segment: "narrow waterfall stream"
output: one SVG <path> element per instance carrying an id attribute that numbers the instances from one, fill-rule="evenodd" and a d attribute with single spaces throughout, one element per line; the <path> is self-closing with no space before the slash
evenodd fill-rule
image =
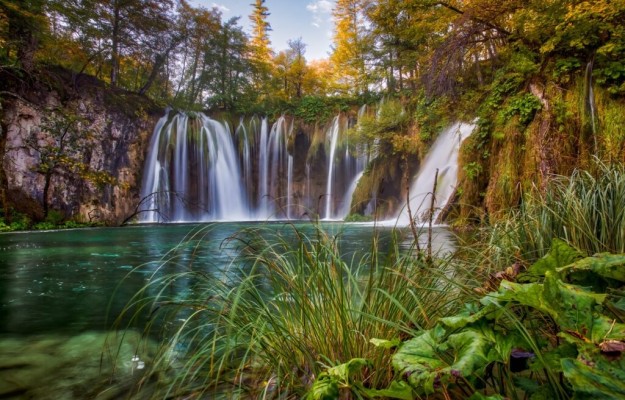
<path id="1" fill-rule="evenodd" d="M 461 144 L 472 132 L 475 128 L 475 124 L 462 123 L 458 122 L 441 132 L 431 147 L 429 152 L 422 162 L 417 175 L 410 187 L 410 196 L 409 203 L 413 220 L 417 223 L 424 222 L 429 211 L 432 192 L 437 169 L 438 173 L 437 189 L 435 195 L 433 220 L 436 221 L 443 207 L 448 203 L 456 188 L 458 168 L 458 156 Z M 400 225 L 407 225 L 411 222 L 407 206 L 403 206 L 395 220 L 390 221 Z"/>
<path id="2" fill-rule="evenodd" d="M 339 132 L 340 124 L 340 117 L 336 116 L 327 135 L 330 144 L 329 147 L 328 170 L 327 183 L 325 197 L 325 204 L 324 219 L 327 220 L 332 219 L 333 214 L 332 211 L 333 197 L 332 186 L 334 174 L 335 154 Z"/>

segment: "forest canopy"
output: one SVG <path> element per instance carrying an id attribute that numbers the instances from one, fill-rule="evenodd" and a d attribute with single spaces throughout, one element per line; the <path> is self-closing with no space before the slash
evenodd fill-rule
<path id="1" fill-rule="evenodd" d="M 32 0 L 26 1 L 0 0 L 0 61 L 3 67 L 16 66 L 31 72 L 36 65 L 59 65 L 76 73 L 93 75 L 113 87 L 148 95 L 158 102 L 182 108 L 210 109 L 217 108 L 242 112 L 287 110 L 307 97 L 366 99 L 391 94 L 425 93 L 429 96 L 447 96 L 454 99 L 473 89 L 485 88 L 496 79 L 495 72 L 506 66 L 525 82 L 547 71 L 565 84 L 572 74 L 582 71 L 590 61 L 594 63 L 596 80 L 616 96 L 625 94 L 625 29 L 622 22 L 625 17 L 625 0 L 573 1 L 569 0 L 511 1 L 474 0 L 462 1 L 337 0 L 333 13 L 335 24 L 332 51 L 328 60 L 309 62 L 306 58 L 306 44 L 299 38 L 290 39 L 287 49 L 273 50 L 267 33 L 272 29 L 266 18 L 271 12 L 263 0 L 254 0 L 250 17 L 251 33 L 244 31 L 238 18 L 225 19 L 217 8 L 192 7 L 186 0 Z"/>

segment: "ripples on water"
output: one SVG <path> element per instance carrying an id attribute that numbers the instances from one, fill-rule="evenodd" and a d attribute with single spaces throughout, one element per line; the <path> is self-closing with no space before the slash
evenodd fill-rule
<path id="1" fill-rule="evenodd" d="M 192 264 L 214 274 L 224 271 L 241 250 L 227 239 L 243 229 L 261 228 L 265 239 L 276 237 L 286 241 L 295 240 L 295 231 L 314 236 L 313 226 L 305 223 L 216 223 L 212 224 L 139 225 L 122 228 L 106 228 L 0 234 L 0 361 L 0 398 L 31 396 L 39 398 L 80 398 L 88 395 L 90 382 L 98 382 L 98 368 L 103 344 L 112 327 L 112 322 L 129 301 L 155 274 L 180 272 Z M 379 232 L 379 246 L 383 249 L 390 241 L 391 227 L 375 228 L 370 224 L 323 223 L 323 230 L 335 237 L 346 260 L 357 260 L 369 251 L 374 228 Z M 444 228 L 436 228 L 433 245 L 437 251 L 452 252 L 454 243 L 450 233 Z M 412 244 L 408 231 L 400 247 L 407 252 Z M 131 363 L 132 353 L 127 353 L 123 362 Z M 91 371 L 93 376 L 80 375 L 79 371 Z M 188 288 L 176 288 L 182 297 Z M 76 365 L 72 370 L 59 365 Z M 51 376 L 47 382 L 39 376 Z M 75 394 L 65 397 L 65 390 Z M 65 356 L 70 362 L 60 362 Z M 40 390 L 43 384 L 48 390 Z"/>

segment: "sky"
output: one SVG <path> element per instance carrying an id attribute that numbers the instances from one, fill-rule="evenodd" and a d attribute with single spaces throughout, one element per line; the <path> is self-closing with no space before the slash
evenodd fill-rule
<path id="1" fill-rule="evenodd" d="M 278 52 L 288 48 L 287 41 L 301 37 L 303 42 L 307 45 L 305 57 L 309 61 L 328 58 L 334 26 L 332 20 L 331 13 L 336 0 L 266 0 L 265 5 L 269 10 L 268 20 L 273 30 L 269 32 L 272 48 Z M 222 20 L 227 20 L 233 17 L 240 16 L 239 25 L 243 26 L 244 30 L 249 33 L 250 29 L 249 15 L 252 13 L 254 0 L 190 0 L 191 5 L 209 8 L 217 7 L 222 11 Z"/>

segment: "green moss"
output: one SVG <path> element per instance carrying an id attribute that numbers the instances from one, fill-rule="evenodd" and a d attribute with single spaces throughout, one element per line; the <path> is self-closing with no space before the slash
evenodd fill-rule
<path id="1" fill-rule="evenodd" d="M 611 96 L 606 90 L 598 89 L 595 92 L 595 98 L 597 107 L 598 123 L 600 139 L 600 146 L 599 157 L 608 161 L 616 161 L 625 162 L 625 114 L 623 111 L 625 108 L 625 99 Z"/>

